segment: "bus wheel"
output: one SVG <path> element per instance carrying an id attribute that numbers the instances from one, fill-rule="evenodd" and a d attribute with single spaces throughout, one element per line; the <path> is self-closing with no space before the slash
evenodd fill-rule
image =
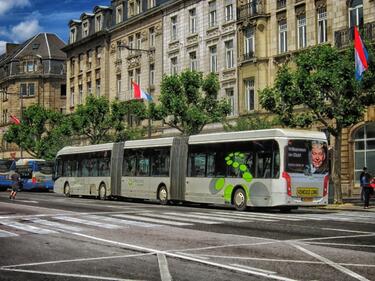
<path id="1" fill-rule="evenodd" d="M 246 195 L 243 189 L 240 188 L 236 190 L 233 197 L 233 203 L 236 210 L 240 211 L 244 211 L 246 208 Z"/>
<path id="2" fill-rule="evenodd" d="M 101 200 L 105 200 L 106 198 L 106 188 L 104 184 L 101 184 L 99 188 L 99 199 Z"/>
<path id="3" fill-rule="evenodd" d="M 161 186 L 158 191 L 158 199 L 160 203 L 160 204 L 165 205 L 168 203 L 168 192 L 166 187 L 165 186 Z"/>
<path id="4" fill-rule="evenodd" d="M 64 187 L 64 193 L 66 197 L 71 197 L 70 188 L 70 187 L 69 183 L 66 183 Z"/>

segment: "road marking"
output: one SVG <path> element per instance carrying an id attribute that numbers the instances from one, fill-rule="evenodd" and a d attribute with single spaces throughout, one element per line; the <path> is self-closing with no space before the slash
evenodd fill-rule
<path id="1" fill-rule="evenodd" d="M 225 212 L 214 212 L 212 213 L 223 215 L 235 217 L 239 217 L 243 218 L 245 217 L 251 219 L 262 220 L 266 220 L 273 221 L 276 219 L 281 220 L 300 221 L 302 220 L 297 218 L 292 218 L 284 216 L 275 215 L 275 214 L 255 213 L 250 213 L 252 214 L 247 213 L 243 214 L 244 213 L 229 214 Z"/>
<path id="2" fill-rule="evenodd" d="M 345 229 L 341 229 L 327 228 L 321 228 L 324 230 L 331 230 L 341 232 L 345 232 L 358 233 L 369 234 L 373 232 L 358 231 Z"/>
<path id="3" fill-rule="evenodd" d="M 288 240 L 284 242 L 290 241 L 288 242 L 296 242 L 301 241 L 303 242 L 308 241 L 321 240 L 325 240 L 340 239 L 353 238 L 368 237 L 375 236 L 375 233 L 371 233 L 369 234 L 349 235 L 341 236 L 320 237 L 312 238 L 304 238 L 302 239 Z"/>
<path id="4" fill-rule="evenodd" d="M 172 281 L 172 276 L 171 276 L 169 271 L 167 259 L 165 255 L 160 253 L 157 253 L 157 257 L 160 271 L 161 281 Z"/>
<path id="5" fill-rule="evenodd" d="M 14 237 L 19 235 L 17 234 L 3 230 L 0 230 L 0 238 L 5 237 Z"/>
<path id="6" fill-rule="evenodd" d="M 57 216 L 52 218 L 76 223 L 80 224 L 84 224 L 86 225 L 99 227 L 109 229 L 117 229 L 121 227 L 113 224 L 101 223 L 99 222 L 86 220 L 74 217 L 62 216 Z"/>
<path id="7" fill-rule="evenodd" d="M 192 213 L 186 214 L 188 213 L 182 213 L 168 212 L 164 214 L 184 217 L 193 218 L 204 219 L 217 221 L 224 222 L 233 222 L 233 219 L 216 217 L 208 216 L 206 214 L 204 215 L 199 215 L 199 213 Z M 247 222 L 243 220 L 242 220 L 238 220 L 235 222 Z"/>
<path id="8" fill-rule="evenodd" d="M 309 250 L 308 250 L 301 246 L 294 243 L 288 243 L 292 246 L 309 255 L 321 261 L 322 261 L 328 265 L 348 275 L 358 280 L 365 281 L 371 281 L 366 278 L 342 266 L 328 259 Z"/>
<path id="9" fill-rule="evenodd" d="M 18 199 L 15 201 L 20 202 L 31 203 L 38 204 L 39 202 L 38 201 L 28 200 L 21 200 Z"/>
<path id="10" fill-rule="evenodd" d="M 359 248 L 364 247 L 375 248 L 375 245 L 370 245 L 354 244 L 337 243 L 333 243 L 317 242 L 310 242 L 306 241 L 305 243 L 313 245 L 325 245 L 340 246 L 357 247 Z"/>
<path id="11" fill-rule="evenodd" d="M 218 222 L 207 220 L 194 219 L 178 217 L 169 215 L 151 214 L 151 213 L 149 214 L 143 214 L 143 216 L 147 216 L 152 217 L 169 219 L 169 220 L 171 219 L 179 221 L 189 222 L 205 224 L 220 224 L 220 222 Z"/>
<path id="12" fill-rule="evenodd" d="M 149 222 L 159 223 L 168 225 L 181 226 L 189 226 L 193 224 L 179 222 L 169 221 L 143 217 L 139 216 L 132 215 L 116 214 L 118 215 L 113 215 L 113 216 L 122 218 L 138 220 Z"/>
<path id="13" fill-rule="evenodd" d="M 82 228 L 77 227 L 75 226 L 71 226 L 56 222 L 50 221 L 45 220 L 36 218 L 35 219 L 31 218 L 32 219 L 27 219 L 33 222 L 39 224 L 56 228 L 66 230 L 77 232 L 82 231 Z"/>
<path id="14" fill-rule="evenodd" d="M 113 223 L 115 223 L 127 226 L 131 226 L 148 227 L 152 227 L 161 226 L 159 225 L 149 223 L 133 221 L 122 219 L 118 219 L 110 217 L 106 217 L 93 215 L 88 215 L 90 216 L 85 216 L 85 218 L 95 219 L 96 220 L 101 220 Z"/>
<path id="15" fill-rule="evenodd" d="M 57 232 L 52 230 L 40 228 L 25 224 L 16 222 L 4 221 L 0 221 L 0 225 L 1 224 L 14 228 L 22 230 L 28 232 L 36 234 L 48 234 L 57 233 Z"/>
<path id="16" fill-rule="evenodd" d="M 236 266 L 242 268 L 256 271 L 271 275 L 275 275 L 278 273 L 276 272 L 270 271 L 258 268 L 247 266 L 239 264 L 231 264 L 232 266 Z"/>
<path id="17" fill-rule="evenodd" d="M 1 270 L 6 271 L 18 272 L 27 273 L 37 274 L 48 275 L 57 276 L 72 277 L 89 279 L 104 280 L 123 281 L 135 281 L 137 280 L 126 279 L 111 277 L 96 276 L 92 275 L 74 274 L 64 273 L 54 272 L 50 272 L 31 270 L 16 269 L 0 268 Z"/>

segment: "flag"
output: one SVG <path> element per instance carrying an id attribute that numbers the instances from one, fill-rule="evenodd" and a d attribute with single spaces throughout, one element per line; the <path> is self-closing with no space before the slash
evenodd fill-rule
<path id="1" fill-rule="evenodd" d="M 134 94 L 134 98 L 137 99 L 144 99 L 148 101 L 152 101 L 152 99 L 151 95 L 143 91 L 138 84 L 133 81 L 132 80 Z"/>
<path id="2" fill-rule="evenodd" d="M 358 81 L 362 79 L 363 73 L 364 71 L 368 69 L 368 54 L 366 49 L 362 41 L 358 31 L 357 26 L 354 26 L 354 44 L 355 64 L 355 76 Z"/>
<path id="3" fill-rule="evenodd" d="M 15 116 L 14 115 L 10 115 L 10 119 L 12 119 L 10 121 L 15 124 L 18 125 L 21 123 L 19 119 Z"/>

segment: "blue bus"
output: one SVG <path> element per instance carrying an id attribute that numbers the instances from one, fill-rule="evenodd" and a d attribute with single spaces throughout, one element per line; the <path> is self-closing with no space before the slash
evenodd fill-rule
<path id="1" fill-rule="evenodd" d="M 20 181 L 21 181 L 20 185 L 22 190 L 33 191 L 48 191 L 53 190 L 54 183 L 52 178 L 53 172 L 54 163 L 51 161 L 46 161 L 42 159 L 21 159 L 16 162 L 16 170 L 20 177 Z"/>
<path id="2" fill-rule="evenodd" d="M 16 164 L 15 160 L 9 159 L 1 159 L 0 162 L 0 190 L 7 190 L 7 189 L 12 187 L 13 183 L 12 179 L 11 178 L 12 174 L 16 173 Z"/>

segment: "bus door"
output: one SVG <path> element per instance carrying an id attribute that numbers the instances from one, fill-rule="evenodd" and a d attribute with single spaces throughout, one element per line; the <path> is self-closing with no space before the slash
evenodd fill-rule
<path id="1" fill-rule="evenodd" d="M 111 161 L 111 166 L 110 170 L 111 176 L 111 195 L 114 196 L 120 196 L 121 194 L 121 184 L 122 168 L 124 153 L 124 144 L 125 143 L 121 142 L 119 143 L 115 143 L 113 147 L 113 149 Z"/>
<path id="2" fill-rule="evenodd" d="M 185 200 L 186 182 L 187 161 L 188 149 L 188 138 L 180 137 L 176 137 L 173 141 L 171 152 L 170 171 L 170 178 L 171 182 L 170 187 L 170 200 Z"/>

